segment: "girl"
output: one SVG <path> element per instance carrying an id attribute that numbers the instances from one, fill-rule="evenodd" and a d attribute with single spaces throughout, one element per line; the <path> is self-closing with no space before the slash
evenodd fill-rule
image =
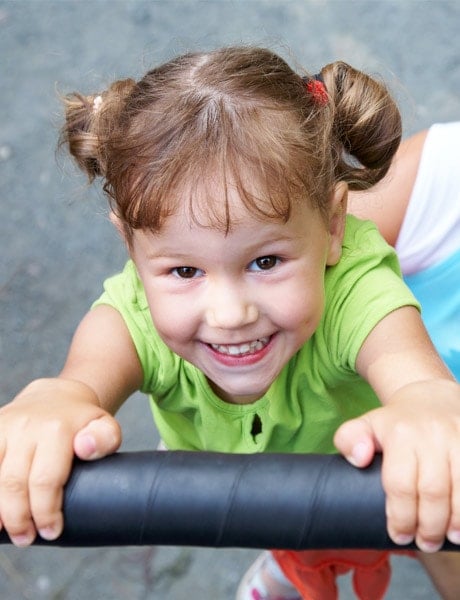
<path id="1" fill-rule="evenodd" d="M 119 81 L 98 96 L 71 95 L 67 100 L 67 123 L 62 140 L 91 180 L 100 175 L 112 209 L 112 220 L 125 241 L 131 258 L 122 273 L 106 281 L 104 293 L 78 326 L 64 368 L 58 377 L 31 382 L 0 414 L 0 517 L 14 543 L 28 546 L 37 532 L 46 539 L 56 539 L 62 530 L 62 490 L 75 455 L 88 460 L 113 452 L 120 444 L 120 431 L 112 415 L 136 389 L 148 392 L 157 427 L 167 448 L 232 452 L 334 452 L 336 448 L 358 467 L 368 465 L 376 451 L 383 451 L 383 482 L 387 497 L 388 533 L 398 545 L 414 541 L 426 553 L 438 550 L 446 537 L 460 544 L 460 388 L 435 351 L 421 321 L 417 302 L 402 281 L 396 256 L 371 224 L 346 215 L 348 189 L 367 189 L 386 174 L 401 137 L 400 113 L 383 85 L 340 61 L 323 68 L 320 79 L 297 75 L 280 57 L 265 49 L 238 47 L 181 56 L 147 73 L 140 81 Z"/>

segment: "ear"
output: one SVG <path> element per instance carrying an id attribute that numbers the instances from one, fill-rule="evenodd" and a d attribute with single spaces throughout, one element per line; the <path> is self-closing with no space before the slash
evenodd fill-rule
<path id="1" fill-rule="evenodd" d="M 329 266 L 335 265 L 340 259 L 342 252 L 342 245 L 345 229 L 347 209 L 348 189 L 346 182 L 338 182 L 334 188 L 330 202 L 330 210 L 328 230 L 329 230 L 329 249 L 326 264 Z"/>
<path id="2" fill-rule="evenodd" d="M 125 228 L 124 227 L 122 220 L 112 211 L 111 210 L 109 217 L 110 222 L 112 223 L 125 244 L 129 246 Z"/>

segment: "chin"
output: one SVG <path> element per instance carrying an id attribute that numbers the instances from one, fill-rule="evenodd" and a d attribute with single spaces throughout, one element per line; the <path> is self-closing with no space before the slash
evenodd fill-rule
<path id="1" fill-rule="evenodd" d="M 231 389 L 214 386 L 214 388 L 220 397 L 226 401 L 237 404 L 247 404 L 255 402 L 265 394 L 269 388 L 269 386 L 261 388 L 259 384 L 257 387 L 253 386 L 242 388 L 233 388 Z"/>

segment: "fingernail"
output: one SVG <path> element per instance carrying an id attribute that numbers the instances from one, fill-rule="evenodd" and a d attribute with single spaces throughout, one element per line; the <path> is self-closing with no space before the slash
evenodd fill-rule
<path id="1" fill-rule="evenodd" d="M 45 540 L 55 540 L 58 536 L 59 538 L 60 532 L 55 527 L 49 526 L 50 527 L 45 527 L 38 530 L 39 536 Z"/>
<path id="2" fill-rule="evenodd" d="M 351 456 L 349 458 L 349 462 L 353 465 L 358 467 L 362 465 L 367 456 L 368 449 L 366 444 L 364 442 L 360 442 L 353 447 Z"/>
<path id="3" fill-rule="evenodd" d="M 460 531 L 458 530 L 453 530 L 448 532 L 447 537 L 450 542 L 457 545 L 460 545 Z"/>
<path id="4" fill-rule="evenodd" d="M 34 540 L 34 536 L 29 534 L 23 534 L 19 535 L 11 536 L 10 538 L 13 544 L 18 547 L 25 547 L 30 545 Z"/>
<path id="5" fill-rule="evenodd" d="M 79 444 L 84 447 L 85 454 L 85 458 L 91 459 L 97 457 L 96 446 L 96 442 L 94 437 L 90 434 L 85 433 L 79 436 Z"/>
<path id="6" fill-rule="evenodd" d="M 430 542 L 422 541 L 417 541 L 417 545 L 420 550 L 426 553 L 434 553 L 440 550 L 443 544 L 441 543 Z"/>
<path id="7" fill-rule="evenodd" d="M 407 545 L 413 543 L 415 537 L 409 534 L 399 534 L 392 537 L 392 538 L 395 543 L 399 545 Z"/>

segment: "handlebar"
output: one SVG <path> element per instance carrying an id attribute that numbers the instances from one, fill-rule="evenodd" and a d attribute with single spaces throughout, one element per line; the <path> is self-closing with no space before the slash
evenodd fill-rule
<path id="1" fill-rule="evenodd" d="M 339 455 L 265 454 L 252 455 L 173 451 L 115 453 L 95 462 L 76 461 L 65 489 L 64 504 L 65 529 L 56 541 L 46 541 L 38 537 L 34 544 L 79 547 L 133 545 L 176 545 L 181 546 L 304 549 L 398 549 L 386 533 L 385 498 L 380 479 L 381 460 L 379 455 L 367 469 L 356 469 Z M 3 530 L 0 534 L 0 543 L 10 543 L 8 536 Z M 446 541 L 444 548 L 451 550 L 460 548 Z"/>

